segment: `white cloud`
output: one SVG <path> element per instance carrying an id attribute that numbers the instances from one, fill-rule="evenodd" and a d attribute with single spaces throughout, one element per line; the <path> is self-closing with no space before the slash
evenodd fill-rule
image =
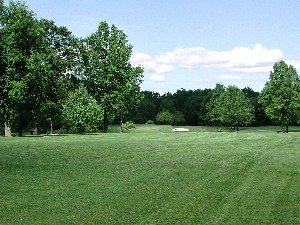
<path id="1" fill-rule="evenodd" d="M 217 65 L 217 67 L 226 69 L 230 71 L 244 73 L 262 73 L 269 72 L 272 68 L 273 64 L 278 61 L 283 59 L 283 55 L 281 50 L 277 49 L 269 50 L 263 47 L 259 44 L 257 44 L 251 49 L 244 47 L 235 47 L 232 51 L 228 52 L 221 52 L 222 57 L 227 58 L 229 62 Z"/>
<path id="2" fill-rule="evenodd" d="M 161 74 L 152 74 L 149 79 L 149 80 L 157 82 L 161 82 L 166 81 L 165 77 Z"/>
<path id="3" fill-rule="evenodd" d="M 140 64 L 148 71 L 159 74 L 173 71 L 177 68 L 191 68 L 204 67 L 224 69 L 228 71 L 244 73 L 250 73 L 269 72 L 272 68 L 273 64 L 283 58 L 282 50 L 276 49 L 268 49 L 259 44 L 256 44 L 250 48 L 241 46 L 240 47 L 236 47 L 229 51 L 209 51 L 202 47 L 177 48 L 170 52 L 164 53 L 158 56 L 152 57 L 143 53 L 134 53 L 132 59 L 131 58 L 133 64 Z"/>
<path id="4" fill-rule="evenodd" d="M 142 53 L 134 52 L 131 57 L 131 61 L 133 64 L 137 64 L 149 61 L 153 58 L 152 57 L 144 53 Z"/>
<path id="5" fill-rule="evenodd" d="M 211 77 L 198 77 L 192 81 L 196 83 L 211 84 L 218 82 L 225 82 L 229 81 L 238 82 L 254 82 L 267 80 L 270 71 L 272 71 L 274 63 L 284 59 L 287 64 L 292 64 L 299 72 L 300 68 L 300 59 L 289 60 L 285 59 L 281 50 L 279 49 L 268 49 L 259 44 L 249 47 L 240 46 L 227 51 L 210 51 L 202 47 L 177 48 L 172 51 L 161 54 L 157 56 L 153 56 L 143 53 L 134 52 L 131 58 L 131 62 L 134 66 L 141 65 L 149 76 L 149 80 L 156 82 L 166 82 L 165 74 L 175 71 L 181 68 L 190 69 L 203 68 L 210 69 L 208 68 L 220 70 L 222 75 Z M 244 73 L 250 74 L 246 76 L 241 76 Z"/>
<path id="6" fill-rule="evenodd" d="M 155 72 L 160 74 L 162 73 L 166 73 L 174 71 L 174 66 L 165 64 L 158 64 L 160 65 L 156 65 L 154 69 Z"/>
<path id="7" fill-rule="evenodd" d="M 145 71 L 150 73 L 152 74 L 149 79 L 153 81 L 162 82 L 160 81 L 165 81 L 165 77 L 162 74 L 174 71 L 175 69 L 174 65 L 165 63 L 162 63 L 154 59 L 150 56 L 144 53 L 133 53 L 131 59 L 131 63 L 135 66 L 140 65 L 143 67 Z"/>

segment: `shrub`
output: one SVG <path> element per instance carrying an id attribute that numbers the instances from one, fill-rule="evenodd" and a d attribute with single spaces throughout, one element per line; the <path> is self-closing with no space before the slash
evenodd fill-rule
<path id="1" fill-rule="evenodd" d="M 185 121 L 185 119 L 183 113 L 180 111 L 175 111 L 174 116 L 173 124 L 171 125 L 182 125 Z"/>
<path id="2" fill-rule="evenodd" d="M 148 124 L 153 124 L 155 123 L 151 120 L 149 120 L 145 123 Z"/>
<path id="3" fill-rule="evenodd" d="M 63 116 L 66 121 L 69 128 L 72 133 L 78 133 L 95 132 L 98 130 L 102 120 L 103 120 L 103 112 L 102 108 L 98 105 L 97 101 L 91 96 L 88 93 L 85 87 L 81 86 L 80 88 L 70 93 L 63 107 Z"/>
<path id="4" fill-rule="evenodd" d="M 136 128 L 134 123 L 131 121 L 127 121 L 124 125 L 123 123 L 123 128 L 127 130 L 134 129 Z"/>
<path id="5" fill-rule="evenodd" d="M 163 112 L 158 113 L 156 117 L 156 122 L 157 124 L 166 125 L 172 125 L 174 120 L 174 116 L 171 112 L 167 111 L 163 111 Z"/>

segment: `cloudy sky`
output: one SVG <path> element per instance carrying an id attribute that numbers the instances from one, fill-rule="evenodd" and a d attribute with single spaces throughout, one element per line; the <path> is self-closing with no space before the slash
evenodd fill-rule
<path id="1" fill-rule="evenodd" d="M 134 49 L 131 61 L 134 65 L 142 65 L 145 71 L 142 89 L 154 91 L 161 93 L 172 92 L 182 88 L 188 90 L 212 88 L 218 83 L 235 85 L 242 88 L 249 87 L 257 91 L 261 90 L 267 80 L 274 63 L 282 59 L 296 67 L 300 72 L 300 50 L 299 46 L 300 34 L 300 0 L 294 0 L 159 0 L 26 0 L 25 2 L 29 9 L 35 12 L 38 18 L 52 19 L 59 25 L 67 26 L 77 37 L 85 37 L 96 31 L 99 22 L 105 20 L 110 24 L 114 24 L 125 32 Z"/>

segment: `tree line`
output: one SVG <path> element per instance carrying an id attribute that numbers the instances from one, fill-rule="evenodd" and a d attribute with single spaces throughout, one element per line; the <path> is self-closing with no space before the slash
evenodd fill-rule
<path id="1" fill-rule="evenodd" d="M 221 84 L 217 84 L 214 89 L 206 89 L 188 90 L 182 89 L 178 90 L 174 93 L 166 93 L 162 95 L 158 93 L 150 91 L 143 91 L 143 98 L 138 108 L 127 117 L 137 123 L 145 123 L 166 124 L 179 126 L 180 125 L 188 125 L 192 126 L 205 125 L 227 125 L 231 126 L 238 125 L 250 125 L 254 126 L 263 125 L 269 125 L 273 123 L 267 117 L 258 101 L 259 92 L 256 92 L 249 88 L 240 89 L 234 86 L 228 86 L 227 88 Z"/>
<path id="2" fill-rule="evenodd" d="M 147 91 L 143 92 L 144 97 L 136 111 L 131 115 L 134 121 L 140 123 L 150 123 L 180 125 L 203 125 L 230 126 L 238 132 L 239 126 L 281 125 L 283 132 L 288 132 L 288 125 L 297 125 L 300 121 L 300 80 L 296 70 L 293 66 L 287 65 L 283 60 L 274 64 L 273 69 L 270 73 L 269 79 L 265 86 L 261 92 L 257 92 L 248 87 L 241 89 L 235 86 L 226 86 L 217 83 L 214 89 L 196 90 L 187 90 L 183 89 L 179 90 L 173 94 L 169 93 L 162 95 L 158 93 Z"/>
<path id="3" fill-rule="evenodd" d="M 129 63 L 132 52 L 132 45 L 128 42 L 126 34 L 114 25 L 110 25 L 104 21 L 99 23 L 98 29 L 86 38 L 77 38 L 65 27 L 58 26 L 52 21 L 44 19 L 37 19 L 34 13 L 28 9 L 24 3 L 11 1 L 7 6 L 0 0 L 0 122 L 4 125 L 6 134 L 10 135 L 11 131 L 16 132 L 20 135 L 29 128 L 35 132 L 41 132 L 50 125 L 55 129 L 63 128 L 75 133 L 92 132 L 102 130 L 107 133 L 109 121 L 116 116 L 121 118 L 139 103 L 142 96 L 140 92 L 140 85 L 143 79 L 143 70 L 140 66 L 134 67 Z"/>
<path id="4" fill-rule="evenodd" d="M 143 68 L 139 66 L 134 67 L 129 63 L 132 52 L 132 45 L 128 42 L 126 34 L 114 25 L 110 25 L 104 21 L 99 23 L 98 29 L 86 38 L 77 38 L 65 27 L 57 26 L 53 21 L 44 19 L 37 19 L 34 13 L 28 9 L 24 3 L 11 1 L 7 6 L 0 0 L 0 120 L 5 134 L 9 136 L 12 131 L 21 134 L 29 130 L 34 133 L 44 132 L 50 128 L 67 132 L 78 133 L 108 131 L 108 124 L 119 123 L 122 130 L 123 121 L 131 121 L 144 124 L 148 123 L 178 125 L 205 125 L 230 126 L 238 130 L 240 126 L 252 126 L 280 124 L 284 132 L 288 132 L 288 125 L 299 123 L 300 119 L 300 82 L 296 69 L 282 61 L 275 63 L 267 83 L 261 92 L 257 92 L 248 87 L 241 89 L 235 86 L 226 86 L 217 83 L 214 89 L 194 90 L 179 89 L 174 93 L 161 94 L 150 91 L 140 91 L 140 85 L 143 80 Z"/>

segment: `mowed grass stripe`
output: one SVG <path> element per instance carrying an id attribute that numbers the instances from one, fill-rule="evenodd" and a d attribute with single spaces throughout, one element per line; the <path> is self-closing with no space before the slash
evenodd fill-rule
<path id="1" fill-rule="evenodd" d="M 121 134 L 117 133 L 85 136 L 68 136 L 60 137 L 0 139 L 0 179 L 0 224 L 300 224 L 300 193 L 300 141 L 298 133 L 280 134 L 273 132 L 242 132 L 238 134 L 229 132 L 204 132 L 197 130 L 186 133 L 169 133 L 169 127 L 157 126 L 139 127 L 132 132 Z"/>

